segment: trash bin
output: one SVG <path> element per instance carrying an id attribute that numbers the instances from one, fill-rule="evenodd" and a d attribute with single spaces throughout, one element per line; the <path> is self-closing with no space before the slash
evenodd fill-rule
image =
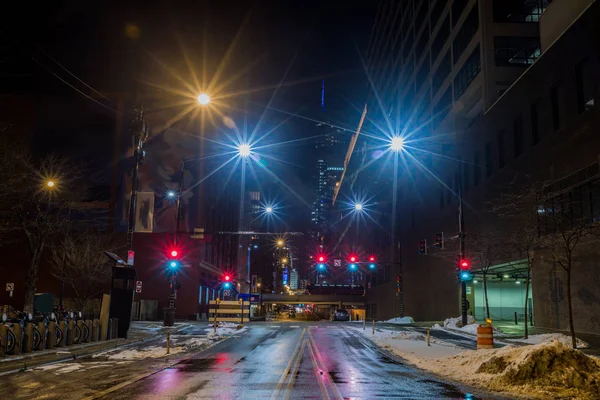
<path id="1" fill-rule="evenodd" d="M 164 326 L 173 326 L 175 322 L 175 308 L 164 308 Z"/>

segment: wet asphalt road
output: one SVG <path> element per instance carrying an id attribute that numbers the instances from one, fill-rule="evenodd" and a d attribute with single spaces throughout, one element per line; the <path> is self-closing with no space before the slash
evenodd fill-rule
<path id="1" fill-rule="evenodd" d="M 241 334 L 239 338 L 227 340 L 200 354 L 119 390 L 108 393 L 103 399 L 270 399 L 371 399 L 376 398 L 393 399 L 453 399 L 478 398 L 466 393 L 454 385 L 443 382 L 384 354 L 369 341 L 342 324 L 298 322 L 256 324 L 248 331 Z"/>
<path id="2" fill-rule="evenodd" d="M 122 362 L 97 359 L 79 360 L 75 363 L 66 364 L 65 372 L 57 373 L 53 370 L 36 370 L 0 376 L 0 398 L 27 399 L 37 398 L 58 399 L 323 399 L 473 399 L 477 398 L 496 399 L 495 396 L 466 394 L 471 391 L 440 380 L 408 365 L 380 350 L 368 340 L 343 323 L 315 322 L 299 322 L 282 322 L 252 323 L 248 329 L 206 350 L 162 358 Z"/>

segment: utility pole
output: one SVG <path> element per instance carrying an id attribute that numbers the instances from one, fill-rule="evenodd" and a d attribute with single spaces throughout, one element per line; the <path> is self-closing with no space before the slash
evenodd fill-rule
<path id="1" fill-rule="evenodd" d="M 139 165 L 144 162 L 145 154 L 143 147 L 148 135 L 147 126 L 143 113 L 143 109 L 135 110 L 136 116 L 134 117 L 132 131 L 134 151 L 134 166 L 132 172 L 131 191 L 129 207 L 127 242 L 127 252 L 131 251 L 133 246 L 133 236 L 135 228 L 136 208 L 136 203 L 138 187 L 138 177 Z"/>
<path id="2" fill-rule="evenodd" d="M 461 178 L 459 183 L 458 196 L 459 203 L 458 208 L 459 240 L 459 260 L 463 260 L 465 256 L 465 238 L 464 215 L 463 210 L 462 187 L 462 173 Z M 461 279 L 461 309 L 462 325 L 465 326 L 467 325 L 467 312 L 468 304 L 467 306 L 466 287 L 466 281 Z"/>

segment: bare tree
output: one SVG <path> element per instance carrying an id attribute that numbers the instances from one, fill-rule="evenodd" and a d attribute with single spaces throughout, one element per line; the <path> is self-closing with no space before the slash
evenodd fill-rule
<path id="1" fill-rule="evenodd" d="M 111 237 L 107 235 L 100 235 L 88 232 L 75 232 L 71 231 L 66 233 L 58 243 L 51 247 L 51 254 L 52 274 L 70 287 L 76 295 L 76 302 L 78 309 L 82 310 L 89 300 L 102 293 L 111 276 L 111 264 L 102 251 L 115 251 L 116 249 Z"/>
<path id="2" fill-rule="evenodd" d="M 484 298 L 485 302 L 486 318 L 489 319 L 490 317 L 487 282 L 489 270 L 496 263 L 501 260 L 505 253 L 503 238 L 497 230 L 482 230 L 482 231 L 470 233 L 470 242 L 469 247 L 473 256 L 477 259 L 482 275 Z"/>
<path id="3" fill-rule="evenodd" d="M 26 279 L 24 311 L 33 311 L 33 302 L 36 289 L 41 257 L 50 237 L 60 231 L 69 221 L 65 216 L 67 210 L 77 206 L 81 200 L 84 192 L 79 179 L 79 169 L 73 167 L 66 158 L 47 156 L 36 162 L 30 155 L 24 143 L 14 138 L 9 129 L 0 130 L 0 231 L 4 243 L 13 240 L 26 242 L 30 258 Z"/>
<path id="4" fill-rule="evenodd" d="M 575 211 L 582 206 L 570 196 L 558 196 L 548 193 L 542 207 L 540 209 L 540 217 L 546 229 L 546 233 L 542 244 L 549 249 L 553 260 L 565 271 L 567 279 L 567 294 L 569 325 L 573 348 L 577 348 L 576 336 L 574 327 L 571 286 L 573 267 L 575 259 L 576 249 L 589 237 L 598 236 L 598 225 L 592 221 L 590 217 L 580 214 Z"/>

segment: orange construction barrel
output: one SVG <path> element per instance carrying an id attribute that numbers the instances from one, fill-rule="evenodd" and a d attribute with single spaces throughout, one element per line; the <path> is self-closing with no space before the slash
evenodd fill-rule
<path id="1" fill-rule="evenodd" d="M 477 329 L 477 349 L 494 349 L 493 334 L 493 327 L 490 325 L 479 325 Z"/>

